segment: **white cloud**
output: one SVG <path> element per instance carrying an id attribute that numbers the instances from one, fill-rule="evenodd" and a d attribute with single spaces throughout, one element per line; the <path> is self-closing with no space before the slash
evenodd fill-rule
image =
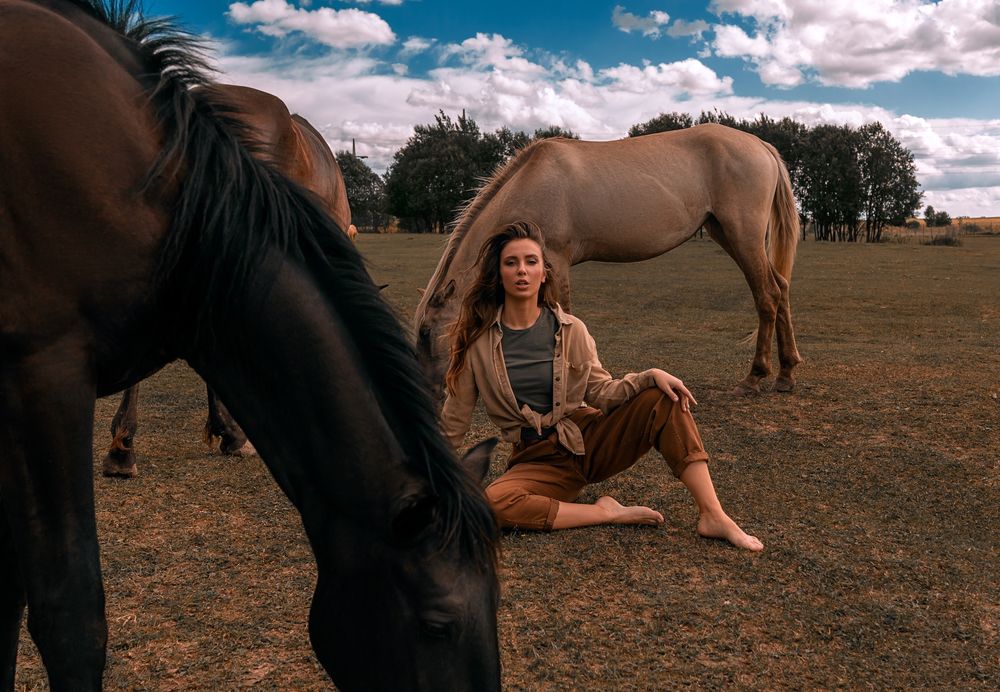
<path id="1" fill-rule="evenodd" d="M 455 55 L 465 64 L 476 69 L 494 68 L 526 73 L 542 74 L 546 71 L 543 66 L 525 59 L 523 55 L 524 51 L 510 40 L 498 34 L 477 33 L 475 37 L 468 38 L 460 44 L 448 44 L 442 48 L 442 58 L 446 60 Z"/>
<path id="2" fill-rule="evenodd" d="M 963 74 L 982 76 L 1000 76 L 1000 6 L 996 0 L 944 0 L 930 4 L 914 0 L 761 0 L 714 0 L 709 7 L 723 22 L 714 26 L 715 36 L 709 46 L 721 57 L 740 57 L 753 64 L 765 84 L 790 87 L 811 79 L 828 86 L 863 88 L 878 82 L 897 81 L 914 71 L 940 71 L 950 75 Z M 753 23 L 754 29 L 749 35 L 740 25 L 727 22 L 731 16 Z"/>
<path id="3" fill-rule="evenodd" d="M 228 13 L 231 19 L 238 24 L 252 25 L 260 32 L 266 35 L 280 38 L 292 33 L 300 33 L 322 44 L 335 48 L 345 49 L 373 45 L 386 45 L 395 42 L 395 35 L 387 23 L 378 15 L 353 8 L 337 10 L 327 7 L 311 10 L 298 8 L 283 0 L 257 0 L 251 4 L 237 2 L 230 5 Z"/>
<path id="4" fill-rule="evenodd" d="M 820 123 L 861 125 L 879 120 L 914 154 L 928 203 L 957 215 L 996 215 L 1000 210 L 1000 120 L 921 118 L 861 104 L 830 105 L 800 101 L 773 101 L 734 95 L 732 81 L 694 59 L 665 64 L 619 65 L 597 71 L 584 60 L 571 64 L 536 51 L 530 53 L 503 36 L 480 34 L 460 43 L 437 48 L 443 63 L 426 77 L 413 77 L 403 70 L 404 63 L 384 64 L 368 56 L 337 52 L 318 58 L 269 56 L 249 57 L 234 54 L 230 46 L 222 46 L 220 66 L 227 81 L 253 86 L 278 95 L 295 111 L 305 116 L 322 132 L 334 149 L 350 149 L 352 137 L 375 171 L 383 172 L 412 132 L 412 125 L 431 122 L 439 108 L 452 115 L 463 109 L 487 132 L 502 126 L 528 131 L 555 124 L 571 129 L 587 139 L 606 140 L 624 136 L 630 126 L 665 112 L 678 111 L 694 114 L 715 108 L 739 118 L 753 118 L 762 112 L 774 118 L 788 116 L 813 126 Z"/>
<path id="5" fill-rule="evenodd" d="M 697 95 L 732 94 L 732 78 L 728 77 L 719 78 L 717 74 L 698 60 L 688 59 L 674 63 L 654 65 L 649 64 L 642 67 L 624 64 L 603 70 L 598 74 L 608 80 L 610 89 L 620 89 L 641 94 L 649 93 L 665 87 L 671 88 L 675 94 Z"/>
<path id="6" fill-rule="evenodd" d="M 666 32 L 668 36 L 675 37 L 680 37 L 689 36 L 697 38 L 701 38 L 704 32 L 710 28 L 709 24 L 702 20 L 696 20 L 692 22 L 688 22 L 682 19 L 676 19 L 670 26 Z"/>
<path id="7" fill-rule="evenodd" d="M 620 30 L 628 34 L 635 30 L 645 36 L 656 39 L 660 37 L 663 26 L 668 25 L 670 17 L 666 12 L 653 10 L 644 18 L 626 11 L 624 7 L 617 5 L 613 8 L 612 23 Z"/>
<path id="8" fill-rule="evenodd" d="M 430 39 L 421 37 L 413 36 L 404 41 L 400 53 L 400 57 L 407 57 L 421 53 L 427 50 L 436 43 L 436 39 Z"/>

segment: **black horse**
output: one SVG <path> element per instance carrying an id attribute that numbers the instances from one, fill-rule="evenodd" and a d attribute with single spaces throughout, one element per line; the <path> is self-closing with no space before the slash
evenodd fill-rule
<path id="1" fill-rule="evenodd" d="M 92 485 L 92 425 L 95 397 L 123 389 L 178 357 L 185 358 L 231 406 L 275 478 L 300 513 L 319 571 L 308 626 L 316 655 L 337 685 L 346 689 L 498 689 L 496 525 L 472 476 L 463 472 L 441 435 L 410 344 L 368 275 L 353 245 L 311 196 L 241 145 L 240 121 L 203 86 L 209 83 L 197 42 L 165 20 L 143 20 L 130 0 L 105 7 L 92 0 L 0 0 L 0 689 L 12 688 L 19 625 L 24 608 L 53 689 L 89 690 L 101 688 L 107 634 Z M 484 469 L 491 444 L 467 454 L 468 463 Z"/>

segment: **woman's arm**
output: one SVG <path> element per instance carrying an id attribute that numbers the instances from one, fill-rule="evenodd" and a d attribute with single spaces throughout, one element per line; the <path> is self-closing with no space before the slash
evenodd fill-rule
<path id="1" fill-rule="evenodd" d="M 465 368 L 459 376 L 455 394 L 448 393 L 441 414 L 441 423 L 443 432 L 453 448 L 457 450 L 464 440 L 466 434 L 471 426 L 472 413 L 478 398 L 478 390 L 472 370 L 471 364 L 467 363 Z"/>
<path id="2" fill-rule="evenodd" d="M 693 396 L 680 379 L 660 369 L 653 369 L 648 371 L 652 376 L 657 387 L 665 393 L 672 401 L 676 402 L 680 401 L 682 409 L 689 412 L 691 404 L 697 405 L 697 402 Z"/>

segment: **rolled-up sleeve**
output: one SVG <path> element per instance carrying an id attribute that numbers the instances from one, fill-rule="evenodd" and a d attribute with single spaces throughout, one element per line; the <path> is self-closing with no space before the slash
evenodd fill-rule
<path id="1" fill-rule="evenodd" d="M 448 393 L 441 415 L 441 421 L 442 431 L 454 449 L 459 449 L 471 425 L 472 413 L 478 398 L 478 391 L 471 365 L 467 363 L 458 380 L 455 394 Z"/>

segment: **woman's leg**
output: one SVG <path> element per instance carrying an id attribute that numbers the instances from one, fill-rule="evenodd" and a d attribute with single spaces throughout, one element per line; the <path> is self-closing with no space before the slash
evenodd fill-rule
<path id="1" fill-rule="evenodd" d="M 587 483 L 581 472 L 581 460 L 562 450 L 550 438 L 515 453 L 507 472 L 487 487 L 486 496 L 502 527 L 536 530 L 564 529 L 604 524 L 640 524 L 656 525 L 664 522 L 661 513 L 645 507 L 624 507 L 612 498 L 605 496 L 592 505 L 573 502 Z"/>
<path id="2" fill-rule="evenodd" d="M 589 483 L 604 480 L 630 467 L 651 448 L 655 447 L 665 459 L 674 475 L 678 477 L 691 494 L 699 509 L 698 533 L 703 536 L 727 540 L 738 547 L 758 552 L 764 547 L 759 540 L 743 532 L 724 511 L 714 489 L 707 463 L 708 459 L 693 417 L 656 388 L 642 392 L 602 419 L 596 420 L 584 429 L 587 458 L 584 465 L 584 475 Z"/>
<path id="3" fill-rule="evenodd" d="M 753 551 L 763 550 L 763 543 L 755 537 L 747 534 L 729 517 L 723 509 L 715 491 L 708 467 L 707 462 L 697 461 L 687 465 L 681 474 L 680 479 L 692 496 L 698 508 L 699 513 L 698 532 L 703 537 L 723 539 L 728 541 L 737 547 Z"/>
<path id="4" fill-rule="evenodd" d="M 624 506 L 609 496 L 603 496 L 593 504 L 560 502 L 551 529 L 564 529 L 607 524 L 658 525 L 665 522 L 662 514 L 650 508 L 642 506 Z"/>

